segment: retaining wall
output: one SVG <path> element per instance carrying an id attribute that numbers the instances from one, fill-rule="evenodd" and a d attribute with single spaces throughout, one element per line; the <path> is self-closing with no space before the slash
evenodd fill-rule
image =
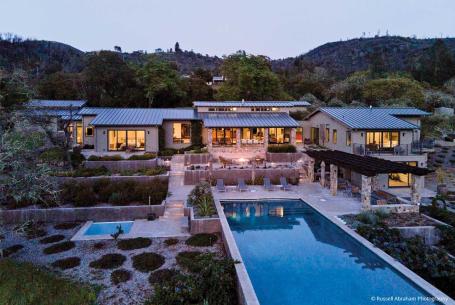
<path id="1" fill-rule="evenodd" d="M 295 153 L 273 153 L 267 152 L 266 155 L 266 161 L 269 162 L 283 163 L 288 162 L 295 162 L 302 158 L 303 157 L 303 153 L 299 152 Z"/>
<path id="2" fill-rule="evenodd" d="M 201 164 L 205 164 L 209 163 L 210 159 L 211 159 L 211 155 L 207 153 L 199 154 L 195 154 L 185 153 L 184 158 L 184 164 L 186 165 Z"/>
<path id="3" fill-rule="evenodd" d="M 416 237 L 414 236 L 419 236 L 423 238 L 426 245 L 430 245 L 431 246 L 436 244 L 439 242 L 440 238 L 438 230 L 433 226 L 416 226 L 412 227 L 394 227 L 394 228 L 399 230 L 402 237 L 407 238 Z"/>
<path id="4" fill-rule="evenodd" d="M 169 180 L 169 174 L 167 173 L 168 174 L 153 176 L 105 176 L 83 177 L 57 177 L 57 179 L 58 183 L 62 184 L 66 182 L 77 181 L 75 182 L 87 181 L 89 180 L 93 182 L 99 180 L 103 179 L 107 179 L 113 181 L 121 181 L 123 180 L 128 181 L 132 181 L 141 183 L 149 182 L 157 180 L 160 180 L 166 182 Z"/>
<path id="5" fill-rule="evenodd" d="M 203 170 L 186 170 L 184 173 L 184 185 L 194 185 L 201 181 L 208 181 L 209 177 L 209 171 Z"/>
<path id="6" fill-rule="evenodd" d="M 139 170 L 145 168 L 153 168 L 158 166 L 158 161 L 156 158 L 149 160 L 131 160 L 109 161 L 84 161 L 83 166 L 86 168 L 95 168 L 106 167 L 109 171 Z"/>
<path id="7" fill-rule="evenodd" d="M 7 224 L 11 224 L 22 223 L 29 220 L 44 222 L 64 222 L 85 221 L 89 220 L 96 221 L 121 221 L 137 219 L 145 219 L 149 213 L 154 213 L 158 216 L 164 215 L 164 205 L 154 205 L 150 206 L 144 205 L 139 206 L 117 206 L 74 208 L 60 208 L 38 209 L 1 210 L 0 211 L 0 220 Z"/>
<path id="8" fill-rule="evenodd" d="M 391 205 L 371 205 L 371 209 L 374 210 L 381 210 L 392 213 L 418 213 L 419 211 L 419 206 L 410 204 L 395 204 Z"/>
<path id="9" fill-rule="evenodd" d="M 190 228 L 190 234 L 211 233 L 217 233 L 221 232 L 221 225 L 220 220 L 217 216 L 217 218 L 195 218 L 193 208 L 189 208 L 190 214 L 189 220 L 191 221 L 189 222 Z"/>

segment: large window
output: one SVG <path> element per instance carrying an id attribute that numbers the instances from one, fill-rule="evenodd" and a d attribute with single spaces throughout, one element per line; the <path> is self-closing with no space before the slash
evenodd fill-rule
<path id="1" fill-rule="evenodd" d="M 94 135 L 94 127 L 90 126 L 86 128 L 86 130 L 85 135 L 90 137 Z"/>
<path id="2" fill-rule="evenodd" d="M 303 133 L 303 129 L 302 127 L 298 127 L 297 129 L 296 127 L 296 143 L 303 143 L 304 134 Z"/>
<path id="3" fill-rule="evenodd" d="M 235 128 L 213 128 L 212 131 L 212 144 L 215 145 L 233 145 L 237 143 L 236 137 L 237 133 Z"/>
<path id="4" fill-rule="evenodd" d="M 325 142 L 328 143 L 330 142 L 330 130 L 329 128 L 325 128 Z"/>
<path id="5" fill-rule="evenodd" d="M 242 128 L 241 131 L 241 143 L 244 144 L 257 144 L 261 143 L 262 144 L 264 140 L 264 128 Z"/>
<path id="6" fill-rule="evenodd" d="M 311 127 L 311 131 L 310 138 L 312 144 L 319 144 L 319 128 Z"/>
<path id="7" fill-rule="evenodd" d="M 108 130 L 108 146 L 110 151 L 134 150 L 145 150 L 145 130 Z"/>
<path id="8" fill-rule="evenodd" d="M 391 149 L 396 146 L 399 145 L 399 132 L 397 131 L 383 131 L 381 132 L 367 132 L 366 141 L 366 146 L 372 149 L 380 149 L 384 148 L 387 149 Z"/>
<path id="9" fill-rule="evenodd" d="M 178 144 L 176 143 L 183 144 L 190 144 L 191 140 L 191 133 L 190 135 L 191 129 L 191 124 L 187 123 L 173 123 L 173 143 Z"/>
<path id="10" fill-rule="evenodd" d="M 290 143 L 291 128 L 269 128 L 269 143 L 272 144 L 277 144 Z"/>
<path id="11" fill-rule="evenodd" d="M 390 173 L 388 179 L 388 183 L 389 187 L 410 187 L 411 183 L 411 174 L 397 173 Z M 405 162 L 407 165 L 412 166 L 417 166 L 417 162 L 415 161 L 411 161 L 409 162 Z"/>
<path id="12" fill-rule="evenodd" d="M 82 145 L 83 141 L 83 129 L 82 122 L 77 122 L 76 125 L 76 142 L 78 145 Z"/>
<path id="13" fill-rule="evenodd" d="M 351 146 L 352 142 L 352 136 L 351 131 L 346 131 L 346 146 Z"/>
<path id="14" fill-rule="evenodd" d="M 334 129 L 333 130 L 332 140 L 333 144 L 337 144 L 337 131 L 338 130 Z"/>

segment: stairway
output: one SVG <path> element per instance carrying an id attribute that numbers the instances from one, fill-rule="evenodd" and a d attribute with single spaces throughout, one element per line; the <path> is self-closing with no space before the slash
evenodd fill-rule
<path id="1" fill-rule="evenodd" d="M 165 203 L 165 210 L 164 215 L 159 218 L 161 219 L 178 219 L 182 217 L 184 217 L 184 202 L 182 201 L 171 201 Z"/>

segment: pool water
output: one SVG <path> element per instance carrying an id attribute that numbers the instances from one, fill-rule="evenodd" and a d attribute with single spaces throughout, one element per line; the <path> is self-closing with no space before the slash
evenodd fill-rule
<path id="1" fill-rule="evenodd" d="M 119 226 L 122 226 L 121 227 L 125 234 L 129 233 L 133 224 L 133 221 L 125 221 L 121 222 L 102 222 L 92 223 L 89 227 L 85 232 L 84 235 L 88 236 L 95 235 L 108 235 L 113 234 L 117 232 Z"/>
<path id="2" fill-rule="evenodd" d="M 325 304 L 329 305 L 400 304 L 434 304 L 428 295 L 401 275 L 381 259 L 303 201 L 299 200 L 271 200 L 267 201 L 236 201 L 222 202 L 227 219 L 259 301 L 261 305 L 320 305 Z"/>

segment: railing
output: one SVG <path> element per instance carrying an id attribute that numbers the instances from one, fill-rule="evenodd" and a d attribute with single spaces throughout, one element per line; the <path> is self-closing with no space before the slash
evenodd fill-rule
<path id="1" fill-rule="evenodd" d="M 435 142 L 432 138 L 431 140 L 415 141 L 412 144 L 412 152 L 416 154 L 420 154 L 428 150 L 430 150 L 434 149 L 434 146 Z"/>
<path id="2" fill-rule="evenodd" d="M 397 145 L 393 147 L 381 147 L 377 145 L 371 145 L 357 144 L 353 143 L 353 153 L 357 155 L 362 155 L 366 156 L 373 155 L 393 155 L 404 156 L 414 154 L 419 154 L 421 150 L 413 149 L 414 148 L 413 144 L 403 144 Z M 418 146 L 414 146 L 417 148 Z"/>

